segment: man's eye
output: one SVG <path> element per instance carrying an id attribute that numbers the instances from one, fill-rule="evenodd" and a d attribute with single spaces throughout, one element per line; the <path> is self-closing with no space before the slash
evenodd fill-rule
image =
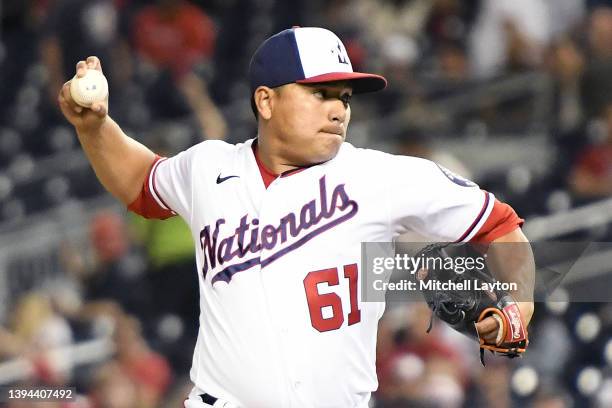
<path id="1" fill-rule="evenodd" d="M 349 105 L 351 100 L 352 95 L 346 94 L 341 97 L 342 102 L 346 105 Z"/>
<path id="2" fill-rule="evenodd" d="M 317 90 L 313 93 L 316 97 L 321 98 L 325 98 L 325 94 L 324 91 L 320 90 Z"/>

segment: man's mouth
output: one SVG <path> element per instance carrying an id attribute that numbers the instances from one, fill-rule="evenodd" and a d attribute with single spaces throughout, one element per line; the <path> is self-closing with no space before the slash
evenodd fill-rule
<path id="1" fill-rule="evenodd" d="M 326 133 L 335 134 L 342 136 L 344 135 L 343 128 L 340 126 L 327 126 L 321 129 L 321 130 Z"/>

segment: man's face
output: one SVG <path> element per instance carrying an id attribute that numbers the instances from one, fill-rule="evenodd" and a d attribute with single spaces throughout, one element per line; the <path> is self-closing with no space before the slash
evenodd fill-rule
<path id="1" fill-rule="evenodd" d="M 352 88 L 348 82 L 332 82 L 326 83 L 304 85 L 300 84 L 289 84 L 274 89 L 274 97 L 269 125 L 275 139 L 274 143 L 281 149 L 282 156 L 288 160 L 286 164 L 302 166 L 324 162 L 334 158 L 345 138 L 350 118 L 350 100 L 352 93 Z"/>

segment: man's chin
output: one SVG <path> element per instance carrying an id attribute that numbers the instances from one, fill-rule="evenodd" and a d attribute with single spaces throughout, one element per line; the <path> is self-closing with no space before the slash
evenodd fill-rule
<path id="1" fill-rule="evenodd" d="M 316 149 L 312 150 L 307 154 L 302 156 L 302 160 L 297 160 L 298 162 L 302 162 L 304 166 L 316 165 L 333 159 L 338 153 L 341 146 L 344 141 L 344 136 L 331 133 L 320 132 L 324 136 L 313 142 Z"/>
<path id="2" fill-rule="evenodd" d="M 344 140 L 340 135 L 335 143 L 330 143 L 326 148 L 324 152 L 321 152 L 319 163 L 328 161 L 332 159 L 337 155 L 342 144 Z"/>

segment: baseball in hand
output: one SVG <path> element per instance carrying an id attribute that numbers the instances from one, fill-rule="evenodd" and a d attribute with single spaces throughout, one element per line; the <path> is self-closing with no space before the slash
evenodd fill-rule
<path id="1" fill-rule="evenodd" d="M 83 77 L 79 77 L 75 76 L 72 80 L 70 86 L 70 93 L 73 100 L 79 105 L 87 108 L 91 107 L 93 103 L 102 101 L 108 96 L 108 83 L 104 75 L 100 71 L 92 69 L 88 69 Z"/>

